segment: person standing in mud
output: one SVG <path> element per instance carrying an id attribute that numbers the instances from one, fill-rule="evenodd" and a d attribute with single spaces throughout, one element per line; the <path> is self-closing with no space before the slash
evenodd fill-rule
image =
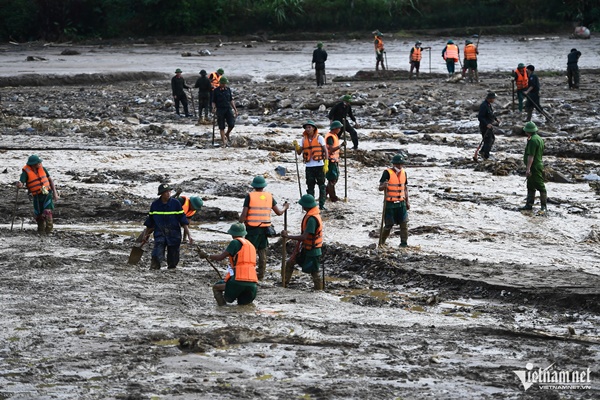
<path id="1" fill-rule="evenodd" d="M 458 46 L 454 44 L 453 40 L 448 40 L 446 45 L 442 51 L 442 56 L 446 63 L 448 73 L 450 78 L 454 75 L 455 71 L 455 63 L 459 61 L 460 54 Z"/>
<path id="2" fill-rule="evenodd" d="M 150 269 L 157 270 L 161 268 L 161 264 L 165 257 L 165 249 L 167 253 L 166 261 L 168 269 L 175 269 L 179 261 L 180 247 L 182 240 L 181 228 L 183 228 L 184 233 L 189 239 L 189 243 L 194 244 L 189 231 L 189 222 L 179 201 L 171 197 L 172 188 L 167 184 L 160 184 L 158 188 L 158 194 L 160 197 L 151 204 L 149 214 L 144 224 L 146 228 L 143 234 L 144 242 L 148 241 L 150 234 L 154 231 L 154 245 L 152 253 Z"/>
<path id="3" fill-rule="evenodd" d="M 383 34 L 379 31 L 377 30 L 374 34 L 375 36 L 374 41 L 374 45 L 376 56 L 376 71 L 380 70 L 379 69 L 379 65 L 381 65 L 382 70 L 386 70 L 384 63 L 384 54 L 385 52 L 384 43 L 382 39 Z"/>
<path id="4" fill-rule="evenodd" d="M 475 78 L 475 82 L 479 82 L 478 73 L 477 58 L 479 53 L 476 45 L 472 41 L 467 39 L 465 42 L 464 52 L 464 56 L 462 72 L 462 76 L 465 77 L 468 71 L 469 82 L 473 82 L 473 75 Z"/>
<path id="5" fill-rule="evenodd" d="M 29 156 L 26 164 L 22 169 L 19 181 L 15 182 L 18 190 L 26 186 L 33 202 L 35 219 L 37 223 L 37 232 L 40 234 L 50 234 L 53 229 L 53 217 L 54 203 L 58 200 L 59 196 L 55 187 L 54 182 L 46 168 L 42 166 L 42 159 L 36 154 Z"/>
<path id="6" fill-rule="evenodd" d="M 541 213 L 547 212 L 547 192 L 544 181 L 543 174 L 544 165 L 542 159 L 544 148 L 544 141 L 538 134 L 538 129 L 535 123 L 530 121 L 525 124 L 523 130 L 528 136 L 524 154 L 523 161 L 526 166 L 527 188 L 527 194 L 526 205 L 520 208 L 520 210 L 532 210 L 535 198 L 536 189 L 540 192 Z"/>
<path id="7" fill-rule="evenodd" d="M 410 70 L 409 79 L 412 79 L 413 70 L 416 70 L 416 78 L 419 79 L 420 62 L 422 58 L 422 50 L 427 49 L 431 49 L 431 47 L 427 47 L 423 48 L 421 47 L 422 41 L 416 41 L 415 46 L 411 50 L 409 56 Z"/>
<path id="8" fill-rule="evenodd" d="M 215 89 L 219 87 L 220 82 L 220 78 L 224 75 L 224 71 L 221 67 L 216 71 L 212 72 L 208 75 L 208 79 L 210 80 L 212 88 L 210 96 L 210 102 L 212 105 L 213 101 L 213 96 L 212 98 Z"/>
<path id="9" fill-rule="evenodd" d="M 319 186 L 319 209 L 325 209 L 324 205 L 326 200 L 325 179 L 325 175 L 328 171 L 328 154 L 324 138 L 319 134 L 317 126 L 312 120 L 308 120 L 303 126 L 304 130 L 303 135 L 302 147 L 295 139 L 292 143 L 297 154 L 302 154 L 304 162 L 306 166 L 305 170 L 307 189 L 307 193 L 314 196 L 315 192 L 315 185 Z"/>
<path id="10" fill-rule="evenodd" d="M 567 70 L 567 75 L 568 79 L 569 89 L 579 89 L 579 83 L 580 77 L 578 65 L 578 61 L 582 53 L 575 48 L 573 48 L 568 55 Z"/>
<path id="11" fill-rule="evenodd" d="M 245 239 L 247 233 L 243 224 L 239 223 L 233 223 L 227 233 L 231 235 L 232 239 L 224 251 L 220 254 L 210 255 L 202 250 L 198 251 L 199 255 L 207 260 L 221 261 L 229 257 L 229 264 L 225 278 L 217 282 L 213 287 L 213 294 L 218 305 L 224 306 L 228 303 L 232 303 L 237 300 L 238 305 L 244 305 L 252 303 L 256 297 L 257 293 L 257 284 L 258 280 L 256 272 L 256 249 L 249 240 Z"/>
<path id="12" fill-rule="evenodd" d="M 516 85 L 516 92 L 518 100 L 518 106 L 519 112 L 523 112 L 523 103 L 525 96 L 524 94 L 527 89 L 528 85 L 528 76 L 527 71 L 524 63 L 519 63 L 517 68 L 512 74 L 514 81 Z"/>
<path id="13" fill-rule="evenodd" d="M 399 225 L 401 240 L 400 247 L 408 247 L 408 211 L 410 207 L 408 192 L 407 174 L 404 168 L 405 160 L 404 156 L 398 153 L 391 159 L 392 167 L 385 170 L 380 178 L 379 191 L 384 191 L 385 199 L 385 203 L 384 226 L 381 235 L 380 244 L 383 246 L 390 234 L 393 225 Z"/>
<path id="14" fill-rule="evenodd" d="M 188 106 L 188 102 L 186 94 L 184 89 L 190 89 L 186 84 L 184 79 L 181 74 L 182 74 L 182 69 L 177 68 L 175 72 L 176 75 L 171 79 L 172 94 L 175 102 L 176 114 L 180 117 L 180 102 L 183 106 L 185 117 L 192 117 L 189 113 Z"/>
<path id="15" fill-rule="evenodd" d="M 327 52 L 323 48 L 323 43 L 319 42 L 316 49 L 313 52 L 312 61 L 311 65 L 314 67 L 316 76 L 317 87 L 323 86 L 325 82 L 325 63 L 327 60 Z"/>
<path id="16" fill-rule="evenodd" d="M 178 189 L 174 197 L 181 205 L 184 213 L 188 220 L 199 211 L 200 211 L 203 205 L 203 200 L 199 197 L 194 197 L 180 196 L 181 190 L 182 189 Z M 187 236 L 184 232 L 182 242 L 187 242 Z"/>
<path id="17" fill-rule="evenodd" d="M 481 149 L 481 153 L 484 159 L 488 159 L 490 155 L 490 152 L 495 141 L 494 126 L 499 124 L 499 120 L 495 116 L 492 105 L 495 101 L 497 95 L 493 92 L 489 92 L 486 96 L 485 100 L 480 104 L 478 116 L 480 132 L 482 136 L 482 142 L 483 146 Z"/>
<path id="18" fill-rule="evenodd" d="M 230 145 L 230 134 L 235 125 L 235 119 L 238 114 L 237 109 L 233 100 L 231 89 L 227 86 L 228 82 L 227 78 L 223 76 L 219 81 L 219 87 L 213 90 L 213 113 L 216 113 L 218 126 L 220 131 L 220 135 L 222 140 L 223 146 L 226 147 Z M 225 124 L 227 124 L 227 132 L 225 132 Z"/>
<path id="19" fill-rule="evenodd" d="M 206 122 L 209 120 L 208 113 L 209 115 L 211 91 L 213 90 L 211 82 L 208 78 L 205 70 L 200 70 L 200 76 L 197 80 L 194 87 L 198 89 L 198 94 L 199 114 L 198 125 Z"/>
<path id="20" fill-rule="evenodd" d="M 340 121 L 334 120 L 330 126 L 330 131 L 326 134 L 325 139 L 328 154 L 329 168 L 325 176 L 327 180 L 326 192 L 331 202 L 336 202 L 340 200 L 336 194 L 335 187 L 339 177 L 339 168 L 340 148 L 346 146 L 346 141 L 340 143 L 340 137 L 342 125 Z"/>
<path id="21" fill-rule="evenodd" d="M 339 103 L 333 106 L 328 115 L 331 124 L 334 121 L 339 121 L 345 125 L 345 130 L 350 134 L 353 145 L 353 150 L 358 150 L 358 134 L 354 128 L 359 128 L 355 117 L 353 114 L 351 106 L 351 101 L 352 99 L 350 95 L 344 95 Z M 354 127 L 349 124 L 348 117 L 354 122 Z"/>
<path id="22" fill-rule="evenodd" d="M 531 121 L 533 110 L 536 105 L 541 109 L 540 98 L 540 85 L 538 77 L 535 73 L 535 67 L 532 65 L 528 65 L 526 68 L 528 76 L 528 87 L 524 94 L 527 98 L 525 105 L 525 111 L 527 112 L 527 116 L 525 122 Z"/>
<path id="23" fill-rule="evenodd" d="M 239 222 L 244 224 L 247 232 L 246 239 L 252 243 L 257 251 L 258 255 L 258 267 L 257 272 L 258 280 L 262 281 L 265 275 L 267 260 L 268 236 L 268 232 L 271 225 L 271 209 L 280 217 L 290 206 L 286 201 L 281 209 L 271 194 L 263 189 L 268 185 L 263 176 L 256 176 L 250 185 L 255 189 L 246 195 L 244 202 L 242 211 Z"/>
<path id="24" fill-rule="evenodd" d="M 314 290 L 323 290 L 322 280 L 319 275 L 320 265 L 320 258 L 322 254 L 323 234 L 323 225 L 317 202 L 312 195 L 307 194 L 302 196 L 298 202 L 306 213 L 301 224 L 301 235 L 290 235 L 285 230 L 280 233 L 282 237 L 300 242 L 301 249 L 295 258 L 291 257 L 286 264 L 285 273 L 285 287 L 287 287 L 291 279 L 294 269 L 294 262 L 301 266 L 302 272 L 311 274 L 314 286 Z"/>

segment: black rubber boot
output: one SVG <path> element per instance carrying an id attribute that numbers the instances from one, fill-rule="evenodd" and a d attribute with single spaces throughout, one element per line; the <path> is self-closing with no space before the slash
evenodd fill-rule
<path id="1" fill-rule="evenodd" d="M 267 248 L 258 250 L 258 261 L 257 276 L 259 281 L 263 281 L 266 270 L 267 258 Z"/>
<path id="2" fill-rule="evenodd" d="M 401 223 L 400 224 L 400 232 L 401 240 L 400 247 L 406 247 L 408 246 L 407 242 L 408 236 L 408 224 L 407 222 L 403 222 Z"/>
<path id="3" fill-rule="evenodd" d="M 323 290 L 322 281 L 321 274 L 320 276 L 320 271 L 315 271 L 311 273 L 311 275 L 313 282 L 314 286 L 314 290 Z"/>
<path id="4" fill-rule="evenodd" d="M 541 192 L 540 193 L 540 197 L 541 209 L 545 211 L 547 210 L 547 191 L 543 191 Z"/>
<path id="5" fill-rule="evenodd" d="M 218 306 L 224 306 L 226 305 L 226 301 L 224 297 L 224 292 L 213 287 L 213 294 Z"/>
<path id="6" fill-rule="evenodd" d="M 526 205 L 518 209 L 521 211 L 532 210 L 534 201 L 535 201 L 535 190 L 528 190 L 527 198 L 526 201 Z"/>
<path id="7" fill-rule="evenodd" d="M 382 234 L 380 242 L 382 246 L 386 244 L 385 243 L 391 232 L 391 229 L 387 230 L 389 229 L 384 228 Z"/>
<path id="8" fill-rule="evenodd" d="M 153 270 L 157 270 L 161 269 L 161 264 L 159 260 L 155 257 L 152 257 L 151 262 L 150 269 Z"/>

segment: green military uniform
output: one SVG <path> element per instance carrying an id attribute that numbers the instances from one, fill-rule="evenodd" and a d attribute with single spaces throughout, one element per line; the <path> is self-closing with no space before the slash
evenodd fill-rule
<path id="1" fill-rule="evenodd" d="M 234 274 L 226 283 L 224 294 L 225 302 L 232 303 L 237 299 L 238 305 L 243 305 L 252 303 L 256 297 L 257 293 L 257 286 L 255 282 L 237 281 L 236 282 Z M 242 248 L 242 243 L 238 240 L 234 239 L 229 244 L 226 249 L 226 250 L 234 259 L 236 255 Z"/>
<path id="2" fill-rule="evenodd" d="M 527 178 L 527 191 L 528 189 L 526 204 L 522 209 L 525 210 L 531 210 L 535 199 L 535 193 L 537 189 L 540 193 L 540 201 L 542 210 L 546 210 L 547 206 L 547 193 L 544 181 L 543 172 L 544 167 L 542 159 L 544 148 L 544 142 L 537 132 L 538 130 L 536 125 L 532 122 L 528 122 L 524 127 L 524 131 L 530 134 L 525 149 L 523 159 L 524 164 L 527 166 L 529 157 L 533 157 L 533 161 L 529 170 L 530 174 Z"/>

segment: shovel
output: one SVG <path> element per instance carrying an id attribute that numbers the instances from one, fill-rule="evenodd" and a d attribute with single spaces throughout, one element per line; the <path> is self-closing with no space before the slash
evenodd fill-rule
<path id="1" fill-rule="evenodd" d="M 141 259 L 142 256 L 144 252 L 143 247 L 144 246 L 146 242 L 143 237 L 145 230 L 138 236 L 136 240 L 136 244 L 141 242 L 141 244 L 137 244 L 132 247 L 128 261 L 128 264 L 133 265 L 137 264 Z"/>

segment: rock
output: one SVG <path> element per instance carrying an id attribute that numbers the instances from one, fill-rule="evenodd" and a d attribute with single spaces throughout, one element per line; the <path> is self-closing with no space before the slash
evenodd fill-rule
<path id="1" fill-rule="evenodd" d="M 39 108 L 39 111 L 44 113 L 49 112 L 49 107 L 43 106 Z"/>
<path id="2" fill-rule="evenodd" d="M 283 99 L 278 102 L 278 107 L 281 108 L 291 108 L 292 104 L 292 100 L 291 100 L 287 98 L 285 99 Z"/>
<path id="3" fill-rule="evenodd" d="M 546 167 L 544 170 L 544 174 L 547 179 L 547 180 L 558 183 L 573 183 L 572 179 L 568 177 L 564 174 L 551 168 L 552 167 Z"/>
<path id="4" fill-rule="evenodd" d="M 138 119 L 133 117 L 126 117 L 125 120 L 128 124 L 135 125 L 139 125 L 139 123 L 140 123 Z"/>
<path id="5" fill-rule="evenodd" d="M 205 49 L 198 51 L 199 55 L 202 56 L 210 56 L 211 54 L 211 52 L 209 50 Z"/>
<path id="6" fill-rule="evenodd" d="M 77 55 L 79 55 L 81 54 L 77 51 L 72 49 L 65 49 L 59 54 L 67 56 Z"/>
<path id="7" fill-rule="evenodd" d="M 402 132 L 406 135 L 415 135 L 419 133 L 419 131 L 413 130 L 405 130 Z"/>
<path id="8" fill-rule="evenodd" d="M 47 59 L 43 57 L 35 56 L 27 56 L 26 61 L 47 61 Z"/>
<path id="9" fill-rule="evenodd" d="M 600 177 L 599 175 L 594 173 L 591 173 L 584 176 L 583 177 L 584 180 L 591 181 L 600 181 Z"/>
<path id="10" fill-rule="evenodd" d="M 181 55 L 183 57 L 191 57 L 192 55 L 192 53 L 190 52 L 182 52 Z"/>
<path id="11" fill-rule="evenodd" d="M 318 111 L 321 112 L 325 112 L 327 108 L 326 107 L 324 104 L 322 104 L 318 107 Z"/>
<path id="12" fill-rule="evenodd" d="M 423 136 L 423 140 L 428 141 L 434 141 L 434 138 L 430 135 L 428 134 L 424 134 Z"/>

